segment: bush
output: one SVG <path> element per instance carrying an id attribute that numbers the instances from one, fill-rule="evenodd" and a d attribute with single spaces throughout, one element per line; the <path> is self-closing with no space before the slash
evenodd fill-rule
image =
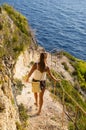
<path id="1" fill-rule="evenodd" d="M 76 70 L 74 70 L 72 74 L 73 76 L 77 76 L 77 74 L 78 74 Z"/>
<path id="2" fill-rule="evenodd" d="M 16 90 L 16 94 L 21 94 L 21 92 L 23 88 L 24 84 L 22 84 L 21 80 L 17 79 L 16 80 L 15 78 L 14 83 L 16 87 L 15 86 Z"/>
<path id="3" fill-rule="evenodd" d="M 63 50 L 63 54 L 68 57 L 71 61 L 76 61 L 76 58 L 67 52 L 64 52 Z"/>
<path id="4" fill-rule="evenodd" d="M 0 29 L 2 32 L 1 31 L 2 35 L 2 44 L 0 48 L 0 57 L 2 57 L 4 55 L 10 56 L 11 54 L 12 59 L 16 60 L 21 52 L 23 52 L 31 43 L 32 37 L 33 36 L 29 34 L 31 34 L 30 28 L 29 28 L 27 19 L 21 14 L 15 10 L 13 9 L 14 8 L 6 4 L 5 3 L 2 7 L 2 9 L 6 11 L 6 14 L 2 17 L 1 18 L 2 22 L 4 19 L 4 24 L 2 23 L 0 23 Z M 7 20 L 6 18 L 7 14 L 9 16 L 11 20 L 9 24 L 8 18 Z M 13 25 L 11 29 L 11 24 Z M 14 22 L 11 22 L 12 21 Z M 2 29 L 4 30 L 1 30 Z"/>
<path id="5" fill-rule="evenodd" d="M 14 8 L 6 4 L 4 4 L 3 7 L 7 12 L 11 18 L 19 28 L 21 31 L 27 35 L 29 34 L 28 28 L 28 24 L 27 19 L 18 12 L 13 9 Z"/>
<path id="6" fill-rule="evenodd" d="M 28 117 L 29 117 L 27 113 L 27 109 L 25 108 L 23 104 L 20 104 L 18 107 L 19 111 L 19 115 L 22 126 L 23 129 L 21 130 L 25 130 L 26 127 L 27 129 L 28 123 Z"/>
<path id="7" fill-rule="evenodd" d="M 66 62 L 62 62 L 62 66 L 63 65 L 65 70 L 68 70 L 69 69 Z"/>
<path id="8" fill-rule="evenodd" d="M 16 122 L 16 129 L 19 130 L 23 130 L 23 129 L 20 123 L 18 122 Z"/>
<path id="9" fill-rule="evenodd" d="M 31 60 L 30 65 L 33 65 L 34 63 L 34 61 L 32 61 Z"/>
<path id="10" fill-rule="evenodd" d="M 12 42 L 17 42 L 18 38 L 17 36 L 13 36 Z"/>
<path id="11" fill-rule="evenodd" d="M 27 109 L 25 108 L 23 104 L 21 104 L 18 106 L 20 118 L 21 121 L 27 121 L 28 117 L 27 113 Z"/>

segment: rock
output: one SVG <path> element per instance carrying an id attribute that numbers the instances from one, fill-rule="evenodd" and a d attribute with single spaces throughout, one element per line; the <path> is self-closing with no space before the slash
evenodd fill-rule
<path id="1" fill-rule="evenodd" d="M 3 112 L 5 110 L 5 106 L 4 101 L 3 103 L 1 96 L 0 98 L 0 112 Z"/>

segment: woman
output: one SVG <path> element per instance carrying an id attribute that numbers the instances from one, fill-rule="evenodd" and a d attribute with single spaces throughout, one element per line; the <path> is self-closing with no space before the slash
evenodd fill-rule
<path id="1" fill-rule="evenodd" d="M 39 95 L 37 94 L 39 93 L 34 93 L 35 101 L 35 105 L 38 106 L 38 96 L 39 96 L 39 108 L 37 114 L 38 116 L 41 112 L 41 111 L 43 103 L 43 96 L 45 91 L 46 83 L 46 73 L 50 74 L 48 75 L 56 82 L 61 80 L 55 78 L 51 73 L 49 67 L 46 65 L 47 53 L 42 53 L 40 54 L 40 58 L 39 62 L 34 64 L 28 75 L 28 77 L 26 81 L 28 81 L 33 72 L 34 72 L 34 76 L 33 81 L 36 81 L 34 82 L 39 81 L 40 81 L 41 93 L 40 91 Z"/>

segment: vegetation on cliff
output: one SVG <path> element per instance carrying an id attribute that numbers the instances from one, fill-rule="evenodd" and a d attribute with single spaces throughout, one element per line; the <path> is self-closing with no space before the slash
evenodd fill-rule
<path id="1" fill-rule="evenodd" d="M 86 95 L 85 97 L 86 93 L 86 62 L 81 60 L 77 59 L 68 53 L 67 52 L 63 52 L 63 56 L 64 54 L 67 58 L 68 56 L 69 62 L 73 68 L 74 69 L 72 73 L 69 71 L 69 67 L 67 65 L 65 60 L 64 64 L 62 61 L 62 65 L 63 65 L 65 70 L 69 72 L 67 73 L 70 73 L 71 77 L 73 77 L 73 83 L 72 85 L 71 81 L 65 80 L 65 77 L 64 79 L 63 74 L 58 74 L 53 67 L 52 72 L 54 75 L 54 76 L 58 78 L 58 76 L 61 80 L 61 84 L 57 83 L 56 86 L 55 90 L 51 89 L 51 92 L 55 94 L 57 99 L 58 96 L 63 103 L 63 97 L 64 99 L 64 103 L 66 108 L 65 108 L 68 112 L 70 116 L 73 120 L 75 119 L 76 109 L 78 109 L 77 120 L 77 125 L 78 129 L 82 129 L 85 130 L 86 128 L 86 123 L 85 125 L 86 119 Z M 73 130 L 74 128 L 74 123 L 73 126 L 70 122 L 69 130 Z M 82 112 L 83 111 L 78 108 L 82 108 L 84 111 L 84 113 Z M 81 93 L 82 91 L 84 94 L 84 95 Z M 64 95 L 64 97 L 62 96 Z M 54 85 L 54 82 L 53 83 Z M 64 91 L 64 94 L 63 93 Z"/>
<path id="2" fill-rule="evenodd" d="M 10 6 L 6 4 L 1 7 L 0 8 L 1 8 L 0 17 L 0 22 L 1 20 L 0 25 L 0 58 L 6 55 L 6 56 L 10 56 L 14 59 L 16 59 L 21 52 L 24 51 L 25 48 L 30 46 L 32 38 L 31 31 L 28 25 L 27 19 L 25 17 L 15 10 Z"/>
<path id="3" fill-rule="evenodd" d="M 81 88 L 85 93 L 86 95 L 86 62 L 82 60 L 78 59 L 77 59 L 71 55 L 66 52 L 64 52 L 64 56 L 65 54 L 70 60 L 71 65 L 74 67 L 74 73 L 73 71 L 72 76 L 76 79 L 74 80 L 78 80 L 78 81 L 79 85 L 78 83 L 79 87 L 81 87 Z"/>

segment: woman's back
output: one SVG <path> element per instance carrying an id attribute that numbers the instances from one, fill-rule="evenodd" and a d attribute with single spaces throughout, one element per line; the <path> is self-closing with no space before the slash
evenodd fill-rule
<path id="1" fill-rule="evenodd" d="M 34 72 L 34 79 L 37 80 L 46 80 L 46 75 L 47 67 L 46 65 L 44 69 L 42 73 L 40 69 L 40 64 L 38 63 L 36 63 L 36 70 Z"/>

